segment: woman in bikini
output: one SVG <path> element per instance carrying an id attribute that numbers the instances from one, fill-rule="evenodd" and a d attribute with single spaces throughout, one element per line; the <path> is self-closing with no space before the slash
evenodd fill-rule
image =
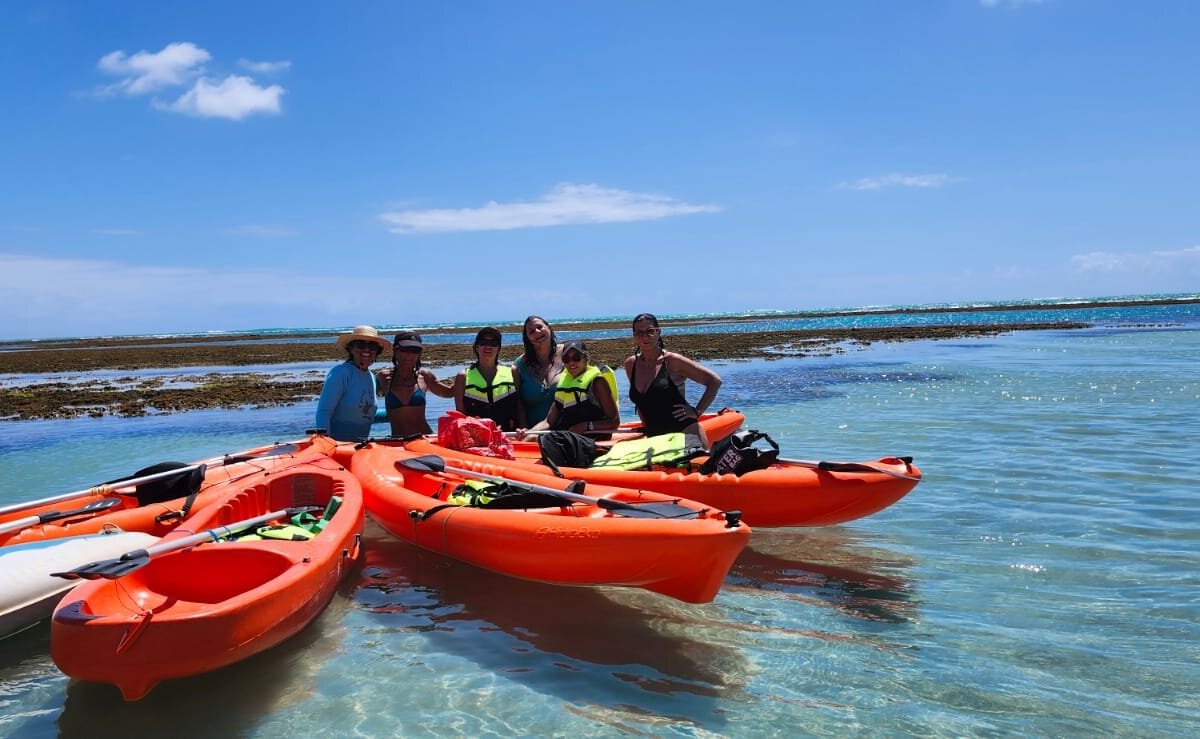
<path id="1" fill-rule="evenodd" d="M 658 320 L 653 314 L 643 313 L 632 319 L 632 330 L 636 345 L 634 354 L 625 360 L 624 365 L 629 382 L 629 398 L 636 408 L 643 425 L 645 435 L 650 436 L 680 431 L 699 436 L 706 449 L 708 444 L 698 423 L 699 416 L 712 404 L 722 383 L 721 377 L 713 371 L 680 354 L 666 350 Z M 694 406 L 687 402 L 685 391 L 686 380 L 691 380 L 703 386 L 703 393 Z"/>
<path id="2" fill-rule="evenodd" d="M 515 359 L 513 366 L 516 371 L 516 377 L 521 403 L 519 424 L 520 428 L 527 428 L 545 419 L 552 404 L 559 377 L 563 370 L 560 348 L 554 331 L 541 316 L 531 315 L 524 320 L 522 336 L 524 352 Z"/>
<path id="3" fill-rule="evenodd" d="M 385 404 L 392 437 L 405 438 L 432 432 L 425 415 L 426 394 L 431 392 L 439 397 L 450 398 L 455 394 L 451 387 L 439 381 L 430 370 L 422 368 L 420 359 L 423 348 L 421 337 L 417 333 L 405 331 L 396 334 L 393 344 L 393 365 L 386 382 L 382 384 L 386 389 Z"/>

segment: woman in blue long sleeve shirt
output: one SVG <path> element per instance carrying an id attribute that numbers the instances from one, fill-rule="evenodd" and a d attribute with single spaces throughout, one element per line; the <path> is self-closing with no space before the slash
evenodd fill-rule
<path id="1" fill-rule="evenodd" d="M 356 441 L 368 438 L 376 415 L 376 380 L 369 367 L 388 345 L 373 326 L 361 325 L 338 337 L 337 344 L 347 351 L 347 360 L 329 370 L 318 403 L 315 418 L 315 427 L 326 430 L 331 438 L 341 441 Z"/>

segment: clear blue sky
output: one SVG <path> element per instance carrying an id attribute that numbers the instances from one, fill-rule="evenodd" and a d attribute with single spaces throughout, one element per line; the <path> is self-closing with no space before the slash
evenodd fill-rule
<path id="1" fill-rule="evenodd" d="M 6 338 L 311 326 L 394 325 L 548 317 L 684 313 L 1195 291 L 1200 287 L 1200 4 L 1190 0 L 1010 0 L 479 2 L 122 2 L 7 0 L 0 8 L 0 298 Z"/>

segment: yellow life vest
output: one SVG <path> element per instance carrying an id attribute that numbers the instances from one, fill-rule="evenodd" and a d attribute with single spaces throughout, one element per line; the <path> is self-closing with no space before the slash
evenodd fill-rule
<path id="1" fill-rule="evenodd" d="M 690 437 L 694 444 L 689 445 L 687 436 L 680 431 L 666 434 L 615 443 L 607 453 L 595 459 L 589 467 L 628 470 L 648 470 L 656 466 L 685 466 L 688 460 L 705 453 L 703 447 L 699 445 L 697 436 Z"/>
<path id="2" fill-rule="evenodd" d="M 491 482 L 468 480 L 460 484 L 446 500 L 448 504 L 463 506 L 482 506 L 494 500 L 496 494 L 501 492 L 501 486 Z"/>
<path id="3" fill-rule="evenodd" d="M 517 417 L 518 389 L 511 366 L 498 365 L 490 385 L 476 366 L 472 366 L 466 371 L 463 404 L 463 410 L 467 415 L 494 420 L 502 429 L 511 430 L 515 427 Z"/>
<path id="4" fill-rule="evenodd" d="M 506 365 L 498 365 L 490 385 L 476 366 L 471 366 L 466 372 L 464 396 L 488 404 L 494 404 L 518 392 L 511 367 Z"/>
<path id="5" fill-rule="evenodd" d="M 600 405 L 590 390 L 592 382 L 598 375 L 603 376 L 609 385 L 614 404 L 618 401 L 617 383 L 615 373 L 608 365 L 591 365 L 577 377 L 573 377 L 564 371 L 560 376 L 554 398 L 564 409 L 588 399 L 595 405 Z"/>

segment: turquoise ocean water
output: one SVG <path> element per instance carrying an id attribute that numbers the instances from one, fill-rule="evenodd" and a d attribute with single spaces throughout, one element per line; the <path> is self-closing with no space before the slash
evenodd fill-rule
<path id="1" fill-rule="evenodd" d="M 892 454 L 913 455 L 927 477 L 908 497 L 875 516 L 832 528 L 757 530 L 713 604 L 689 605 L 631 590 L 562 588 L 512 580 L 413 549 L 370 526 L 367 561 L 320 618 L 294 641 L 218 673 L 162 684 L 141 702 L 125 704 L 114 687 L 69 681 L 48 658 L 49 628 L 43 624 L 0 642 L 0 736 L 305 736 L 650 735 L 1195 736 L 1200 726 L 1200 526 L 1196 452 L 1200 429 L 1200 307 L 1062 309 L 1063 318 L 1095 322 L 1090 329 L 1020 332 L 987 338 L 877 345 L 828 358 L 714 363 L 726 381 L 718 403 L 745 411 L 749 426 L 770 432 L 791 458 L 864 460 Z M 0 503 L 84 487 L 166 459 L 189 460 L 300 435 L 311 421 L 311 405 L 261 410 L 201 412 L 142 418 L 0 423 Z M 997 320 L 1047 320 L 1018 310 Z"/>

